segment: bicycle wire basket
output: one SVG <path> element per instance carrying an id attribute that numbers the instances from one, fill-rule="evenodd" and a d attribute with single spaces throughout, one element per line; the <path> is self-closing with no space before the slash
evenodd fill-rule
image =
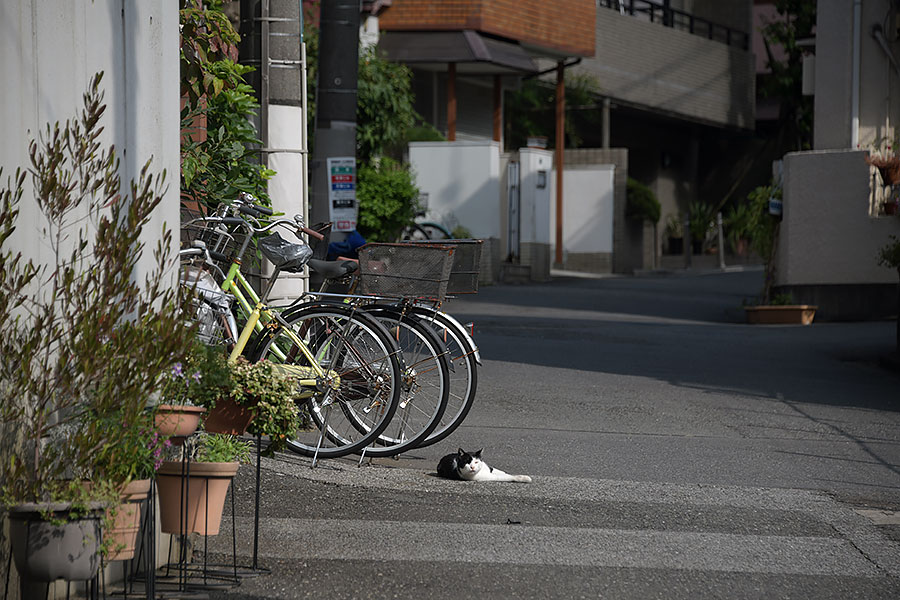
<path id="1" fill-rule="evenodd" d="M 188 318 L 197 324 L 197 337 L 204 344 L 208 346 L 220 346 L 233 341 L 226 327 L 230 313 L 233 297 L 223 291 L 212 276 L 200 267 L 188 264 L 182 266 L 180 283 L 191 296 L 190 298 Z"/>
<path id="2" fill-rule="evenodd" d="M 223 255 L 229 260 L 234 258 L 245 241 L 247 234 L 245 229 L 237 225 L 226 225 L 222 223 L 215 223 L 201 220 L 205 215 L 199 210 L 193 209 L 182 205 L 181 214 L 181 248 L 191 248 L 195 241 L 202 241 L 209 251 Z M 218 265 L 222 268 L 226 265 Z"/>
<path id="3" fill-rule="evenodd" d="M 446 297 L 455 250 L 452 246 L 440 244 L 402 243 L 370 243 L 358 248 L 360 277 L 358 292 L 364 295 L 388 296 L 441 302 Z"/>
<path id="4" fill-rule="evenodd" d="M 454 247 L 455 251 L 453 255 L 453 262 L 446 293 L 453 295 L 458 294 L 473 294 L 478 292 L 478 286 L 483 246 L 483 239 L 443 239 L 438 241 L 420 240 L 405 242 L 415 244 L 437 244 Z"/>

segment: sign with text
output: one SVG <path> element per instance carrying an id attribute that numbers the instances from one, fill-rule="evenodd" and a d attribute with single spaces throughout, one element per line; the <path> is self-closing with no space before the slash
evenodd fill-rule
<path id="1" fill-rule="evenodd" d="M 355 157 L 333 157 L 327 159 L 329 186 L 328 198 L 329 202 L 329 219 L 333 224 L 332 231 L 347 232 L 356 229 L 357 215 Z"/>

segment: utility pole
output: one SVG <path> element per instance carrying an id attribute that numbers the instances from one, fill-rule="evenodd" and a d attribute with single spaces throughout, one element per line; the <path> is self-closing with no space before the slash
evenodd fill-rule
<path id="1" fill-rule="evenodd" d="M 563 222 L 564 217 L 563 202 L 563 184 L 565 137 L 565 82 L 564 77 L 565 65 L 563 60 L 559 60 L 557 64 L 556 101 L 556 145 L 555 154 L 556 186 L 555 263 L 559 268 L 563 268 L 564 254 L 564 245 Z"/>
<path id="2" fill-rule="evenodd" d="M 346 236 L 341 234 L 356 228 L 358 209 L 355 193 L 356 187 L 356 171 L 355 164 L 358 58 L 360 10 L 359 0 L 331 0 L 321 3 L 319 50 L 319 62 L 314 147 L 310 165 L 312 222 L 333 221 L 332 241 L 340 241 Z"/>

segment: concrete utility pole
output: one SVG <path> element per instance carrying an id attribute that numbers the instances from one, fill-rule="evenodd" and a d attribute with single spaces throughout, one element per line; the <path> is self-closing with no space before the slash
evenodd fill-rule
<path id="1" fill-rule="evenodd" d="M 355 196 L 355 168 L 357 89 L 360 7 L 359 0 L 330 0 L 321 4 L 319 51 L 319 66 L 313 158 L 310 165 L 312 222 L 334 221 L 331 239 L 337 242 L 346 237 L 339 232 L 355 229 L 358 209 Z M 336 190 L 341 193 L 331 195 L 333 176 L 339 179 Z M 340 164 L 333 159 L 352 158 Z M 352 174 L 346 171 L 352 167 Z"/>
<path id="2" fill-rule="evenodd" d="M 563 207 L 563 185 L 564 163 L 565 133 L 565 82 L 564 78 L 565 66 L 564 61 L 560 60 L 557 64 L 556 103 L 556 141 L 555 158 L 556 180 L 556 208 L 555 263 L 562 268 L 564 257 L 563 246 L 564 242 L 563 227 L 564 212 Z"/>
<path id="3" fill-rule="evenodd" d="M 267 191 L 274 209 L 290 216 L 300 214 L 308 221 L 306 190 L 305 49 L 302 37 L 302 17 L 299 3 L 267 0 L 240 0 L 241 62 L 255 66 L 256 70 L 247 75 L 247 80 L 257 92 L 260 104 L 257 123 L 260 142 L 260 162 L 275 171 L 276 175 L 268 182 Z M 294 298 L 305 290 L 305 278 L 300 274 L 283 273 L 271 295 L 271 299 Z"/>

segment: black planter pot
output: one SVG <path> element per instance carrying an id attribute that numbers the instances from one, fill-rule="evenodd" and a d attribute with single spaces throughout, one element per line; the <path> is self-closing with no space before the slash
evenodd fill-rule
<path id="1" fill-rule="evenodd" d="M 31 582 L 48 582 L 60 579 L 68 581 L 85 581 L 94 578 L 100 566 L 101 522 L 104 507 L 98 502 L 88 514 L 76 519 L 70 517 L 71 505 L 63 503 L 26 503 L 9 508 L 11 548 L 16 567 L 24 585 Z"/>
<path id="2" fill-rule="evenodd" d="M 668 250 L 669 254 L 675 255 L 679 255 L 683 253 L 683 238 L 678 238 L 668 237 Z"/>

